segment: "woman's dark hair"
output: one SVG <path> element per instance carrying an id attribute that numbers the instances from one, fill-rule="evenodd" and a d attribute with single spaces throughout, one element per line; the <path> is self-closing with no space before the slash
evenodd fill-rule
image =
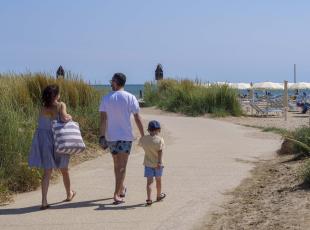
<path id="1" fill-rule="evenodd" d="M 55 98 L 59 93 L 59 86 L 57 85 L 48 85 L 43 91 L 42 96 L 42 100 L 43 106 L 47 107 L 51 106 Z"/>

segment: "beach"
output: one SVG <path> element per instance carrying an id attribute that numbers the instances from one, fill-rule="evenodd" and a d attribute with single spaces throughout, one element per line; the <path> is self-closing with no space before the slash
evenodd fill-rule
<path id="1" fill-rule="evenodd" d="M 289 155 L 276 154 L 273 159 L 265 161 L 260 160 L 255 163 L 255 168 L 251 170 L 251 176 L 241 182 L 239 186 L 227 195 L 230 199 L 222 205 L 222 210 L 215 212 L 211 215 L 207 215 L 203 224 L 196 229 L 204 229 L 212 230 L 223 229 L 256 229 L 260 230 L 271 229 L 307 229 L 310 224 L 309 207 L 309 185 L 303 182 L 300 175 L 304 162 L 305 158 L 297 159 L 290 151 Z M 264 117 L 250 116 L 215 118 L 217 120 L 250 127 L 256 127 L 265 131 L 277 132 L 279 130 L 293 131 L 302 127 L 309 127 L 309 114 L 302 114 L 299 112 L 288 112 L 287 122 L 283 117 Z"/>
<path id="2" fill-rule="evenodd" d="M 255 127 L 266 128 L 276 128 L 290 130 L 295 130 L 296 128 L 305 127 L 303 126 L 309 127 L 309 113 L 307 114 L 302 114 L 299 112 L 288 112 L 288 117 L 286 122 L 283 116 L 277 116 L 271 117 L 273 116 L 265 117 L 246 116 L 236 117 L 230 116 L 222 118 L 215 118 L 218 120 L 229 122 L 237 124 Z"/>
<path id="3" fill-rule="evenodd" d="M 162 123 L 164 136 L 167 140 L 167 146 L 164 152 L 165 165 L 164 190 L 167 194 L 166 200 L 161 203 L 156 203 L 151 207 L 145 207 L 145 180 L 143 176 L 143 152 L 138 147 L 133 151 L 129 161 L 126 184 L 128 188 L 128 196 L 125 204 L 117 206 L 112 204 L 111 194 L 113 193 L 113 166 L 110 154 L 105 154 L 97 158 L 78 165 L 71 169 L 72 183 L 78 194 L 72 203 L 61 203 L 64 193 L 61 182 L 51 186 L 49 193 L 51 208 L 43 212 L 39 211 L 40 197 L 40 190 L 15 196 L 14 203 L 0 208 L 0 229 L 42 229 L 43 225 L 45 229 L 83 229 L 87 228 L 94 229 L 191 229 L 203 223 L 205 216 L 219 209 L 228 198 L 225 193 L 234 189 L 241 181 L 249 176 L 255 162 L 260 159 L 272 159 L 275 155 L 275 151 L 280 147 L 281 141 L 279 136 L 271 133 L 263 133 L 259 130 L 212 119 L 186 117 L 151 109 L 142 110 L 142 116 L 145 121 L 156 119 Z"/>
<path id="4" fill-rule="evenodd" d="M 283 230 L 310 229 L 310 82 L 309 41 L 310 1 L 174 1 L 55 1 L 1 1 L 0 6 L 0 22 L 1 26 L 0 47 L 0 230 L 128 230 Z"/>

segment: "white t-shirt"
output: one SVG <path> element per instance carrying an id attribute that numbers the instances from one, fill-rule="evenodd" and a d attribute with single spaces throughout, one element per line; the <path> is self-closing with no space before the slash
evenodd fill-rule
<path id="1" fill-rule="evenodd" d="M 132 133 L 132 127 L 130 117 L 131 119 L 131 114 L 135 114 L 139 112 L 140 108 L 139 109 L 139 104 L 135 96 L 125 91 L 122 90 L 118 91 L 113 91 L 103 97 L 100 105 L 99 112 L 107 112 L 107 127 L 105 136 L 106 136 L 107 141 L 133 141 L 134 137 Z"/>

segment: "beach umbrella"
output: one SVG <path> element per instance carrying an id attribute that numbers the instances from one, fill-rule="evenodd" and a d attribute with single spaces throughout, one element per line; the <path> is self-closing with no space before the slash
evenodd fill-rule
<path id="1" fill-rule="evenodd" d="M 230 83 L 229 86 L 236 89 L 242 90 L 246 89 L 250 89 L 251 87 L 252 86 L 248 83 Z"/>
<path id="2" fill-rule="evenodd" d="M 273 90 L 282 89 L 283 91 L 284 86 L 283 88 L 283 84 L 270 82 L 263 82 L 259 83 L 254 83 L 253 88 L 258 89 L 262 89 L 267 90 L 265 89 Z"/>
<path id="3" fill-rule="evenodd" d="M 298 82 L 300 83 L 289 83 L 288 87 L 290 88 L 288 89 L 310 89 L 310 83 L 302 82 Z"/>
<path id="4" fill-rule="evenodd" d="M 221 85 L 219 86 L 224 85 L 228 85 L 228 83 L 226 82 L 216 82 L 213 84 L 217 85 Z"/>

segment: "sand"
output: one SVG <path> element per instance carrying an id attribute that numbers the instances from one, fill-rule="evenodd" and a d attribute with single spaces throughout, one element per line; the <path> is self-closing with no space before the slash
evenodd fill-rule
<path id="1" fill-rule="evenodd" d="M 288 115 L 287 121 L 285 121 L 284 117 L 255 117 L 247 116 L 237 117 L 233 117 L 217 118 L 217 120 L 225 121 L 237 124 L 244 125 L 260 127 L 268 128 L 271 127 L 280 128 L 289 130 L 293 130 L 297 128 L 305 126 L 309 127 L 309 114 L 302 114 L 299 112 L 289 112 Z"/>
<path id="2" fill-rule="evenodd" d="M 290 229 L 309 229 L 310 223 L 310 219 L 309 210 L 310 206 L 309 193 L 310 189 L 309 185 L 304 184 L 302 180 L 299 176 L 304 160 L 291 160 L 295 157 L 291 155 L 279 155 L 267 161 L 256 161 L 256 166 L 252 171 L 251 176 L 244 180 L 236 189 L 231 192 L 226 194 L 228 201 L 222 207 L 222 209 L 206 216 L 203 224 L 196 228 L 210 230 L 227 229 L 255 229 L 260 230 L 271 229 L 275 230 Z M 289 112 L 287 121 L 282 117 L 236 117 L 216 118 L 219 120 L 242 125 L 266 128 L 278 128 L 292 130 L 305 126 L 309 127 L 309 115 L 293 112 Z"/>
<path id="3" fill-rule="evenodd" d="M 250 175 L 249 171 L 254 168 L 254 162 L 260 159 L 272 159 L 281 142 L 279 137 L 271 133 L 263 133 L 259 130 L 240 126 L 226 122 L 202 118 L 193 118 L 171 115 L 160 112 L 144 111 L 142 115 L 145 120 L 157 119 L 162 123 L 167 144 L 164 154 L 165 164 L 165 171 L 163 181 L 163 187 L 168 196 L 164 202 L 156 203 L 151 207 L 145 207 L 145 178 L 143 178 L 143 151 L 136 146 L 129 159 L 126 183 L 128 188 L 126 203 L 118 206 L 113 205 L 111 197 L 114 185 L 112 160 L 110 154 L 105 154 L 95 159 L 80 164 L 71 168 L 71 178 L 73 187 L 78 193 L 73 203 L 64 203 L 60 202 L 65 197 L 63 185 L 59 183 L 51 185 L 49 192 L 49 201 L 53 206 L 47 211 L 38 211 L 41 197 L 40 190 L 28 193 L 17 195 L 14 203 L 0 208 L 0 230 L 11 229 L 61 229 L 101 229 L 191 229 L 201 223 L 209 213 L 215 212 L 227 198 L 226 192 L 231 191 Z"/>
<path id="4" fill-rule="evenodd" d="M 222 210 L 206 216 L 205 221 L 198 229 L 214 230 L 223 229 L 228 230 L 251 229 L 264 230 L 268 229 L 277 230 L 281 230 L 285 229 L 294 230 L 298 229 L 303 230 L 309 229 L 310 223 L 310 214 L 309 210 L 310 206 L 309 192 L 310 188 L 309 185 L 304 185 L 298 177 L 299 170 L 303 162 L 301 161 L 292 161 L 292 156 L 283 156 L 267 161 L 263 161 L 257 162 L 254 170 L 252 170 L 252 176 L 246 179 L 232 192 L 226 195 L 231 198 L 222 206 Z"/>

